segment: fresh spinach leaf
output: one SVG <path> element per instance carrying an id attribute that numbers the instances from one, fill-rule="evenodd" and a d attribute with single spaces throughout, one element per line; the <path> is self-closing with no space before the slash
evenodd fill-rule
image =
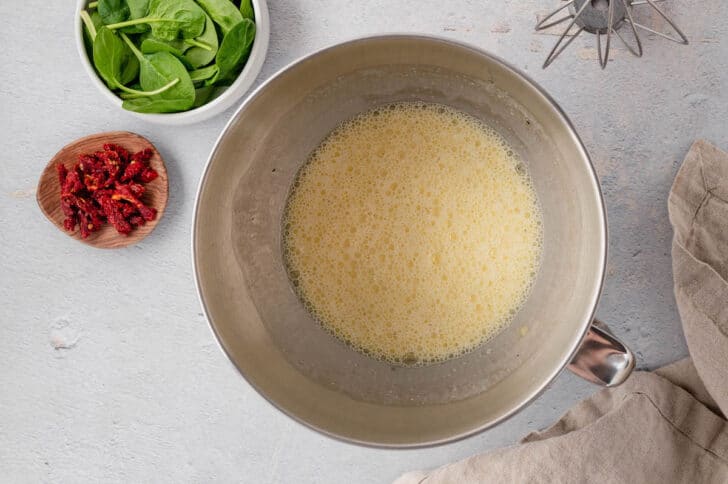
<path id="1" fill-rule="evenodd" d="M 125 100 L 121 107 L 132 111 L 150 113 L 160 113 L 184 111 L 192 107 L 195 97 L 195 89 L 188 73 L 183 64 L 169 52 L 157 52 L 150 54 L 144 54 L 136 48 L 126 35 L 122 34 L 124 40 L 138 60 L 140 65 L 139 81 L 143 90 L 155 94 Z"/>
<path id="2" fill-rule="evenodd" d="M 152 23 L 152 32 L 154 36 L 164 40 L 172 40 L 179 37 L 187 39 L 198 37 L 204 31 L 206 18 L 204 11 L 199 5 L 192 0 L 151 0 L 150 5 L 150 16 L 161 19 L 174 20 L 174 22 L 168 22 Z"/>
<path id="3" fill-rule="evenodd" d="M 251 0 L 241 0 L 240 7 L 240 11 L 243 17 L 253 21 L 255 20 L 255 15 Z"/>
<path id="4" fill-rule="evenodd" d="M 223 34 L 227 34 L 236 24 L 240 22 L 243 18 L 241 13 L 230 0 L 197 0 L 197 1 L 211 18 L 216 23 L 221 27 Z"/>
<path id="5" fill-rule="evenodd" d="M 203 86 L 195 90 L 195 99 L 192 108 L 196 108 L 201 106 L 205 104 L 210 101 L 216 88 L 213 86 Z"/>
<path id="6" fill-rule="evenodd" d="M 185 52 L 184 57 L 194 69 L 206 65 L 213 61 L 218 51 L 218 38 L 214 23 L 210 17 L 206 15 L 206 25 L 202 35 L 194 39 L 198 44 Z M 200 47 L 199 43 L 204 44 L 209 48 Z"/>
<path id="7" fill-rule="evenodd" d="M 140 49 L 144 54 L 151 54 L 157 52 L 168 52 L 173 55 L 182 62 L 186 69 L 190 70 L 195 69 L 184 56 L 184 51 L 188 48 L 183 40 L 170 41 L 162 41 L 153 37 L 148 37 L 141 42 Z"/>
<path id="8" fill-rule="evenodd" d="M 97 10 L 96 12 L 91 13 L 90 16 L 91 20 L 97 31 L 103 26 L 103 22 L 100 15 Z"/>
<path id="9" fill-rule="evenodd" d="M 146 17 L 149 11 L 149 0 L 126 0 L 130 12 L 129 19 L 136 19 Z"/>
<path id="10" fill-rule="evenodd" d="M 102 78 L 111 89 L 120 89 L 126 84 L 134 80 L 139 72 L 139 63 L 132 52 L 114 32 L 105 27 L 101 27 L 97 33 L 93 45 L 93 61 L 97 71 Z"/>
<path id="11" fill-rule="evenodd" d="M 193 0 L 99 0 L 96 4 L 98 10 L 82 11 L 84 40 L 98 74 L 123 100 L 123 108 L 139 112 L 160 113 L 185 111 L 206 103 L 224 88 L 218 87 L 233 82 L 249 55 L 255 35 L 255 24 L 248 20 L 241 20 L 224 34 L 222 27 Z M 231 23 L 242 16 L 232 2 L 224 0 L 235 8 L 234 14 L 225 11 L 224 3 L 213 0 L 202 0 L 224 22 Z"/>
<path id="12" fill-rule="evenodd" d="M 130 10 L 126 0 L 99 0 L 97 6 L 97 10 L 104 24 L 107 25 L 124 21 L 130 18 Z"/>
<path id="13" fill-rule="evenodd" d="M 183 48 L 185 44 L 181 41 L 162 41 L 153 37 L 150 37 L 143 39 L 140 45 L 140 49 L 143 54 L 149 54 L 157 52 L 168 52 L 179 58 L 183 57 L 184 53 Z"/>
<path id="14" fill-rule="evenodd" d="M 125 0 L 129 8 L 129 20 L 139 19 L 147 16 L 149 9 L 149 0 Z M 150 29 L 149 25 L 145 24 L 139 24 L 133 25 L 121 29 L 122 32 L 129 33 L 141 33 L 149 31 Z"/>
<path id="15" fill-rule="evenodd" d="M 137 19 L 146 16 L 149 6 L 149 0 L 100 0 L 97 2 L 97 10 L 100 14 L 104 24 L 111 25 L 125 21 Z M 141 33 L 149 30 L 148 24 L 137 24 L 135 25 L 130 25 L 121 29 L 122 32 L 129 33 Z"/>
<path id="16" fill-rule="evenodd" d="M 234 27 L 224 36 L 216 57 L 216 65 L 219 70 L 218 74 L 207 80 L 205 85 L 209 85 L 223 81 L 227 81 L 236 76 L 241 70 L 248 58 L 255 38 L 255 24 L 248 19 L 244 19 Z"/>
<path id="17" fill-rule="evenodd" d="M 198 37 L 204 31 L 206 19 L 204 10 L 192 0 L 151 0 L 149 4 L 149 11 L 147 15 L 141 18 L 123 21 L 107 25 L 108 28 L 114 30 L 142 24 L 147 24 L 151 27 L 152 35 L 162 40 L 174 40 L 180 37 L 187 39 Z"/>
<path id="18" fill-rule="evenodd" d="M 191 109 L 194 104 L 194 97 L 190 105 L 185 100 L 183 104 L 179 99 L 170 99 L 159 96 L 141 97 L 123 100 L 122 107 L 127 110 L 142 113 L 171 113 L 185 111 Z"/>
<path id="19" fill-rule="evenodd" d="M 120 88 L 127 85 L 133 81 L 138 78 L 140 66 L 138 62 L 133 57 L 129 61 L 122 65 L 121 72 L 119 79 L 121 86 L 116 86 Z"/>
<path id="20" fill-rule="evenodd" d="M 192 46 L 187 43 L 188 39 L 162 40 L 158 38 L 153 36 L 151 32 L 145 32 L 134 39 L 134 44 L 138 46 L 142 44 L 147 40 L 157 43 L 162 43 L 166 44 L 175 50 L 184 53 Z"/>
<path id="21" fill-rule="evenodd" d="M 213 64 L 213 65 L 190 71 L 189 72 L 190 77 L 193 82 L 197 82 L 204 81 L 212 77 L 217 74 L 218 70 L 217 66 Z"/>

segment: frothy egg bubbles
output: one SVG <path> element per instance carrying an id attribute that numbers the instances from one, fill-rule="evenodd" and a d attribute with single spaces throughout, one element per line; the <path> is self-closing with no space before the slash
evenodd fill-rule
<path id="1" fill-rule="evenodd" d="M 368 111 L 342 124 L 325 139 L 300 169 L 287 202 L 283 223 L 284 255 L 290 279 L 304 305 L 325 329 L 360 352 L 395 364 L 418 365 L 439 362 L 472 351 L 507 326 L 527 297 L 539 265 L 542 249 L 542 223 L 537 197 L 524 164 L 496 131 L 471 116 L 442 105 L 415 102 L 392 104 Z"/>

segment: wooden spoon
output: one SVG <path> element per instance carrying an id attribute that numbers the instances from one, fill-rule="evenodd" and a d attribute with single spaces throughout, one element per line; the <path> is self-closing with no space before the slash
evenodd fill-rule
<path id="1" fill-rule="evenodd" d="M 63 232 L 84 243 L 99 248 L 116 248 L 128 246 L 142 240 L 154 229 L 164 213 L 168 198 L 168 180 L 166 168 L 160 155 L 152 143 L 138 134 L 122 131 L 116 131 L 91 135 L 79 139 L 62 148 L 49 162 L 40 177 L 36 194 L 38 203 L 45 216 Z M 145 185 L 146 191 L 142 199 L 145 204 L 157 209 L 157 215 L 155 219 L 135 228 L 127 235 L 121 234 L 109 223 L 104 224 L 100 230 L 91 233 L 86 239 L 82 239 L 78 228 L 72 233 L 65 230 L 63 223 L 65 218 L 60 205 L 60 196 L 61 190 L 56 165 L 62 163 L 70 172 L 78 160 L 77 156 L 102 150 L 105 143 L 117 144 L 133 153 L 149 148 L 154 152 L 149 164 L 160 176 Z"/>

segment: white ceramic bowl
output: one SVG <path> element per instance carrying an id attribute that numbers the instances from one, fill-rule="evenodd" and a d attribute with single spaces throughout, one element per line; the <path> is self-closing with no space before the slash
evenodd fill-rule
<path id="1" fill-rule="evenodd" d="M 199 122 L 219 114 L 233 105 L 247 92 L 259 74 L 265 59 L 268 48 L 270 32 L 270 26 L 269 15 L 266 0 L 252 0 L 255 13 L 256 34 L 253 46 L 248 61 L 234 83 L 217 97 L 209 102 L 197 108 L 185 112 L 153 114 L 128 111 L 122 108 L 122 100 L 108 88 L 95 71 L 92 60 L 88 55 L 84 44 L 82 24 L 80 13 L 85 7 L 89 0 L 78 0 L 74 24 L 77 49 L 83 65 L 95 86 L 99 89 L 103 96 L 123 111 L 150 122 L 168 125 L 181 125 Z"/>

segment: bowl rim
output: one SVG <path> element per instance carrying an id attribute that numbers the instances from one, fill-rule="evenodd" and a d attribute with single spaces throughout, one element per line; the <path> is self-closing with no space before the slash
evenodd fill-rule
<path id="1" fill-rule="evenodd" d="M 77 50 L 83 65 L 92 82 L 105 98 L 124 112 L 145 120 L 160 124 L 183 125 L 202 121 L 210 118 L 229 108 L 245 95 L 257 78 L 261 71 L 268 52 L 270 33 L 270 16 L 266 0 L 252 0 L 255 14 L 256 33 L 252 49 L 248 59 L 243 69 L 231 85 L 215 99 L 196 108 L 186 111 L 174 113 L 139 113 L 122 109 L 122 100 L 109 89 L 95 71 L 92 60 L 86 51 L 82 24 L 80 13 L 88 4 L 90 0 L 77 0 L 74 22 L 74 33 Z"/>
<path id="2" fill-rule="evenodd" d="M 191 239 L 191 255 L 196 290 L 206 320 L 219 347 L 226 356 L 228 361 L 250 386 L 263 398 L 282 413 L 303 426 L 325 436 L 344 443 L 377 449 L 416 449 L 429 448 L 457 442 L 476 435 L 503 423 L 522 411 L 537 399 L 567 367 L 580 348 L 592 324 L 604 285 L 608 253 L 608 230 L 606 206 L 595 166 L 573 124 L 558 103 L 537 82 L 514 65 L 474 44 L 437 35 L 425 33 L 392 32 L 368 35 L 336 43 L 302 56 L 282 67 L 248 94 L 242 103 L 228 121 L 216 140 L 205 164 L 197 188 L 192 216 Z M 456 47 L 470 50 L 501 66 L 523 80 L 542 97 L 567 129 L 581 155 L 592 186 L 592 192 L 596 195 L 599 221 L 601 232 L 599 252 L 599 273 L 595 278 L 596 285 L 590 296 L 591 309 L 566 356 L 538 386 L 535 390 L 523 396 L 518 404 L 494 420 L 462 432 L 434 440 L 409 443 L 384 443 L 357 439 L 322 428 L 299 417 L 273 400 L 247 377 L 244 371 L 238 367 L 226 349 L 215 327 L 203 296 L 197 259 L 198 248 L 196 243 L 197 229 L 201 198 L 213 162 L 221 142 L 242 111 L 246 109 L 268 86 L 289 70 L 319 55 L 352 44 L 365 43 L 385 39 L 419 40 L 441 42 Z"/>

